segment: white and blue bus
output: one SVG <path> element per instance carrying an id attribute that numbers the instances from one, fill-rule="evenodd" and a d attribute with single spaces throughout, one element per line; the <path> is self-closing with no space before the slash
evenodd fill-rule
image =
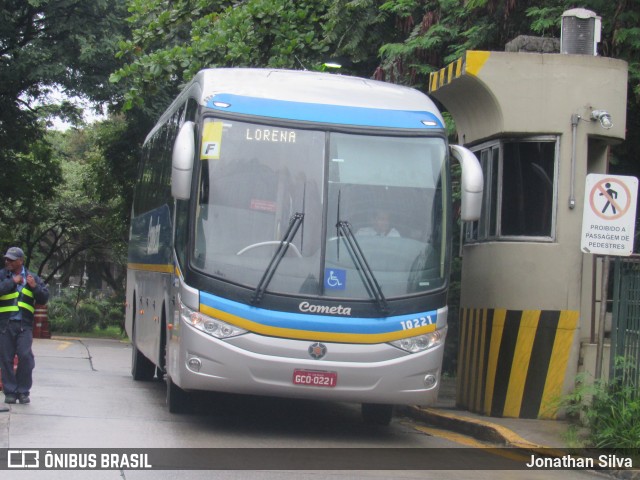
<path id="1" fill-rule="evenodd" d="M 145 141 L 132 212 L 128 261 L 126 330 L 132 342 L 132 374 L 135 380 L 165 379 L 170 412 L 186 411 L 194 391 L 214 391 L 361 403 L 364 420 L 384 425 L 391 420 L 393 404 L 430 405 L 437 399 L 447 321 L 447 293 L 451 254 L 452 207 L 450 161 L 453 156 L 462 163 L 462 220 L 478 218 L 482 194 L 482 173 L 474 155 L 461 146 L 448 146 L 443 120 L 435 105 L 418 90 L 366 79 L 306 71 L 231 68 L 200 71 L 162 116 Z"/>

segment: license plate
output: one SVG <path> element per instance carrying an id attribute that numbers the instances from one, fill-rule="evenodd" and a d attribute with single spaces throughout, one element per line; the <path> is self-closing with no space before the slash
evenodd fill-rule
<path id="1" fill-rule="evenodd" d="M 293 385 L 302 385 L 320 387 L 335 387 L 337 384 L 337 372 L 322 371 L 302 370 L 295 369 L 293 375 Z"/>

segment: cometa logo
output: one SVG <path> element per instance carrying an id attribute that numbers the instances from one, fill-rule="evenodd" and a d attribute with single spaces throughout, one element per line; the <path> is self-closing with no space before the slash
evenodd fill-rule
<path id="1" fill-rule="evenodd" d="M 336 315 L 351 316 L 351 307 L 344 307 L 341 305 L 336 306 L 318 305 L 311 304 L 305 301 L 299 304 L 299 311 L 306 313 L 316 313 L 323 314 Z"/>

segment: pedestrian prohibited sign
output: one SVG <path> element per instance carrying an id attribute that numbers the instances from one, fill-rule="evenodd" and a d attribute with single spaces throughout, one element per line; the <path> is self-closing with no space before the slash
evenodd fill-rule
<path id="1" fill-rule="evenodd" d="M 581 246 L 581 250 L 586 253 L 620 256 L 629 256 L 633 250 L 638 182 L 636 177 L 612 175 L 590 174 L 586 180 Z"/>

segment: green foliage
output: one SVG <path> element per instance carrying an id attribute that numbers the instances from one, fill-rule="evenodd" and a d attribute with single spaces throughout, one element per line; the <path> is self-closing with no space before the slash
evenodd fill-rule
<path id="1" fill-rule="evenodd" d="M 97 325 L 101 317 L 101 312 L 97 305 L 93 302 L 84 302 L 79 304 L 76 310 L 75 323 L 77 331 L 82 332 L 88 332 L 93 330 Z"/>
<path id="2" fill-rule="evenodd" d="M 61 182 L 61 167 L 48 144 L 41 140 L 37 140 L 31 146 L 30 151 L 24 153 L 14 152 L 9 158 L 4 158 L 1 162 L 3 173 L 0 177 L 0 189 L 3 193 L 0 199 L 0 238 L 5 246 L 18 238 L 25 239 L 31 238 L 36 235 L 36 225 L 44 220 L 47 215 L 47 201 L 53 196 L 56 186 Z M 29 261 L 33 256 L 33 250 L 29 244 L 21 242 L 24 246 Z"/>
<path id="3" fill-rule="evenodd" d="M 624 386 L 619 388 L 612 387 L 601 392 L 595 396 L 592 407 L 587 416 L 591 433 L 591 437 L 594 447 L 601 448 L 624 449 L 640 449 L 640 400 L 636 398 L 630 386 Z"/>
<path id="4" fill-rule="evenodd" d="M 40 119 L 56 113 L 69 118 L 78 118 L 78 114 L 68 102 L 52 100 L 47 97 L 54 87 L 70 95 L 83 95 L 99 101 L 111 100 L 115 92 L 105 80 L 116 64 L 114 56 L 117 41 L 125 33 L 123 17 L 125 0 L 4 0 L 0 6 L 0 52 L 2 60 L 0 75 L 0 142 L 3 146 L 0 156 L 0 165 L 7 158 L 11 158 L 11 151 L 27 152 L 33 141 L 42 137 L 44 126 Z"/>
<path id="5" fill-rule="evenodd" d="M 155 99 L 164 109 L 181 84 L 187 81 L 199 70 L 205 67 L 238 66 L 288 68 L 315 67 L 320 65 L 322 56 L 329 50 L 323 41 L 321 17 L 326 11 L 329 1 L 251 0 L 239 3 L 222 1 L 184 0 L 171 5 L 169 10 L 164 2 L 149 2 L 145 0 L 132 0 L 130 4 L 132 35 L 130 40 L 121 42 L 118 56 L 127 60 L 128 64 L 111 74 L 111 82 L 125 84 L 125 109 L 147 105 L 149 97 Z"/>
<path id="6" fill-rule="evenodd" d="M 123 305 L 122 304 L 119 306 L 111 306 L 104 317 L 99 323 L 100 329 L 106 329 L 110 327 L 124 327 L 125 314 Z"/>
<path id="7" fill-rule="evenodd" d="M 549 32 L 557 30 L 559 24 L 559 20 L 563 11 L 563 7 L 559 6 L 551 7 L 532 7 L 526 10 L 526 16 L 532 19 L 531 30 L 539 35 L 544 36 Z"/>
<path id="8" fill-rule="evenodd" d="M 58 297 L 50 300 L 48 304 L 48 317 L 51 333 L 67 333 L 72 331 L 72 321 L 74 313 L 73 305 L 64 297 Z"/>
<path id="9" fill-rule="evenodd" d="M 560 407 L 565 409 L 567 415 L 583 423 L 589 431 L 588 447 L 603 448 L 609 448 L 614 450 L 633 449 L 640 450 L 640 398 L 636 385 L 631 383 L 623 383 L 616 381 L 609 383 L 602 381 L 586 382 L 584 374 L 580 374 L 576 380 L 576 387 L 572 393 L 560 401 Z M 623 359 L 617 359 L 617 366 L 626 365 L 620 368 L 638 368 L 630 365 Z"/>
<path id="10" fill-rule="evenodd" d="M 67 289 L 62 296 L 52 298 L 49 303 L 48 310 L 50 329 L 52 333 L 87 333 L 92 332 L 97 328 L 104 330 L 114 327 L 121 329 L 124 319 L 124 311 L 122 299 L 118 297 L 96 299 L 87 296 L 82 290 L 74 289 Z"/>
<path id="11" fill-rule="evenodd" d="M 520 33 L 526 35 L 529 31 L 523 7 L 519 2 L 492 0 L 473 0 L 462 2 L 455 0 L 427 0 L 423 2 L 412 2 L 405 0 L 389 0 L 382 7 L 387 11 L 395 13 L 402 25 L 411 27 L 405 36 L 396 42 L 389 42 L 380 47 L 381 67 L 378 76 L 383 79 L 419 87 L 426 88 L 428 80 L 428 74 L 459 58 L 467 50 L 477 49 L 488 50 L 504 50 L 504 44 Z"/>
<path id="12" fill-rule="evenodd" d="M 368 77 L 378 68 L 378 49 L 391 39 L 395 40 L 400 38 L 403 34 L 394 20 L 393 13 L 385 9 L 385 2 L 378 0 L 335 0 L 328 3 L 328 8 L 321 20 L 323 24 L 323 38 L 326 47 L 331 56 L 349 59 L 348 66 L 340 72 Z M 415 3 L 411 0 L 410 4 Z"/>
<path id="13" fill-rule="evenodd" d="M 56 114 L 75 121 L 81 117 L 66 99 L 56 100 L 49 97 L 50 92 L 60 91 L 69 96 L 77 95 L 103 102 L 118 96 L 107 80 L 108 74 L 116 68 L 115 47 L 126 26 L 123 13 L 126 0 L 7 0 L 0 5 L 0 50 L 2 61 L 0 69 L 0 167 L 4 173 L 0 177 L 0 237 L 3 245 L 18 244 L 25 248 L 30 268 L 42 273 L 56 251 L 64 257 L 57 247 L 59 238 L 73 229 L 68 226 L 77 224 L 75 215 L 88 204 L 58 202 L 65 167 L 52 138 L 45 133 L 48 121 Z M 72 247 L 67 253 L 75 254 Z"/>
<path id="14" fill-rule="evenodd" d="M 12 205 L 0 213 L 0 231 L 6 233 L 5 244 L 14 243 L 22 245 L 39 267 L 39 273 L 46 271 L 45 281 L 50 282 L 55 274 L 60 274 L 64 285 L 70 276 L 82 272 L 87 264 L 97 265 L 93 273 L 94 279 L 103 278 L 115 292 L 122 292 L 132 188 L 136 170 L 138 149 L 132 146 L 139 127 L 130 128 L 123 117 L 113 117 L 83 130 L 69 130 L 65 132 L 49 132 L 46 138 L 47 165 L 31 163 L 17 157 L 16 164 L 38 180 L 23 184 L 22 194 L 24 199 L 6 198 Z M 114 265 L 121 265 L 121 269 L 107 268 Z M 27 196 L 24 191 L 33 189 Z"/>

